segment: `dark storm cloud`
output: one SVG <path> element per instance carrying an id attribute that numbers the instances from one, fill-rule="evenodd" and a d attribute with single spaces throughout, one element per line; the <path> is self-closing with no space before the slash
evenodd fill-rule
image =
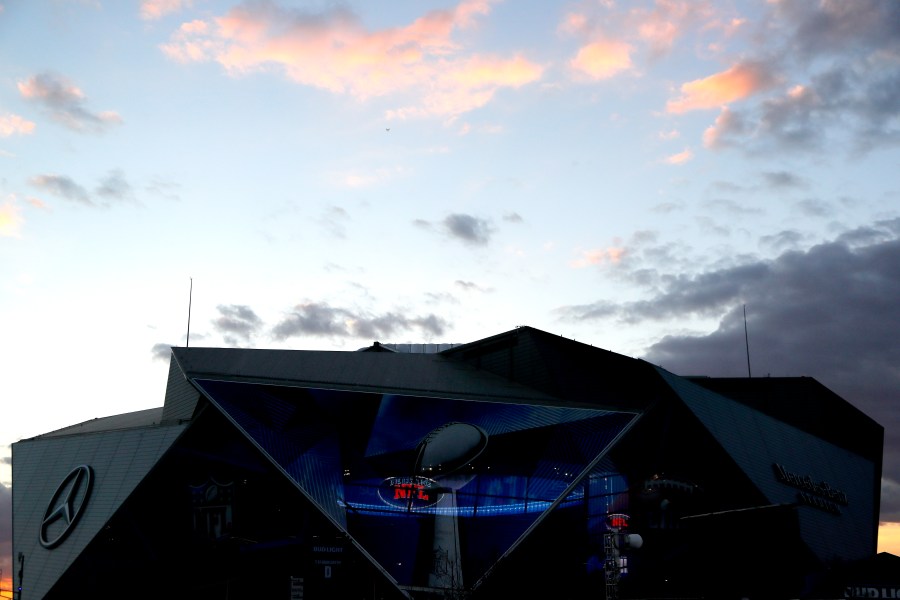
<path id="1" fill-rule="evenodd" d="M 259 331 L 263 324 L 262 320 L 246 305 L 220 305 L 216 307 L 220 314 L 213 322 L 214 327 L 222 334 L 227 343 L 234 345 L 240 340 L 246 342 Z"/>
<path id="2" fill-rule="evenodd" d="M 38 188 L 61 198 L 89 206 L 95 206 L 87 191 L 83 187 L 67 176 L 55 175 L 38 175 L 33 177 L 29 180 L 32 185 Z"/>
<path id="3" fill-rule="evenodd" d="M 354 337 L 376 340 L 399 334 L 406 331 L 417 330 L 426 336 L 443 335 L 449 325 L 445 320 L 432 314 L 424 316 L 411 316 L 401 312 L 390 312 L 380 315 L 374 315 L 338 307 L 332 307 L 325 303 L 309 303 L 296 306 L 272 331 L 273 338 L 280 341 L 296 336 Z"/>
<path id="4" fill-rule="evenodd" d="M 443 224 L 449 234 L 454 237 L 466 243 L 476 245 L 485 245 L 489 243 L 492 234 L 494 230 L 489 221 L 466 214 L 457 214 L 448 215 L 444 220 Z"/>
<path id="5" fill-rule="evenodd" d="M 23 97 L 42 106 L 55 121 L 74 131 L 81 132 L 102 132 L 114 125 L 119 125 L 123 121 L 118 114 L 112 111 L 94 112 L 86 108 L 86 99 L 82 91 L 66 78 L 52 73 L 41 73 L 19 83 L 18 88 Z"/>
<path id="6" fill-rule="evenodd" d="M 854 0 L 854 2 L 784 2 L 776 4 L 776 12 L 796 27 L 791 40 L 792 51 L 809 60 L 823 54 L 841 53 L 846 54 L 864 54 L 873 48 L 889 48 L 898 49 L 900 42 L 897 31 L 897 25 L 900 21 L 900 5 L 894 0 Z"/>
<path id="7" fill-rule="evenodd" d="M 849 401 L 885 427 L 884 475 L 886 480 L 882 511 L 883 520 L 900 521 L 900 497 L 896 486 L 900 479 L 900 316 L 900 218 L 853 230 L 804 251 L 788 251 L 773 260 L 709 270 L 696 275 L 661 276 L 662 289 L 647 301 L 618 304 L 605 301 L 559 309 L 562 315 L 574 319 L 618 318 L 634 322 L 665 319 L 674 322 L 695 315 L 719 317 L 719 328 L 706 335 L 669 335 L 649 348 L 646 359 L 678 374 L 705 374 L 715 376 L 744 376 L 746 368 L 742 306 L 746 304 L 752 372 L 756 376 L 812 376 Z"/>

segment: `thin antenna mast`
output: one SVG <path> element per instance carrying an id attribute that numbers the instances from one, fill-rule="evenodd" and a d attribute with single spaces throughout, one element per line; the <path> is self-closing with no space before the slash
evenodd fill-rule
<path id="1" fill-rule="evenodd" d="M 192 278 L 190 278 L 189 303 L 188 313 L 187 328 L 186 347 L 189 347 L 190 325 L 191 312 L 192 292 Z"/>
<path id="2" fill-rule="evenodd" d="M 751 371 L 751 367 L 749 349 L 748 332 L 747 328 L 746 309 L 746 305 L 743 305 L 744 328 L 745 330 L 745 342 L 747 361 L 748 374 L 748 378 L 752 378 Z"/>

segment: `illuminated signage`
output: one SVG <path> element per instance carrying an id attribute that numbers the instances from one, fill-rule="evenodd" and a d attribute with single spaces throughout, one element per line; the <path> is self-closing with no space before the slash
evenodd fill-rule
<path id="1" fill-rule="evenodd" d="M 613 514 L 609 514 L 606 519 L 608 527 L 615 530 L 626 529 L 628 528 L 629 515 L 623 514 L 615 513 Z"/>
<path id="2" fill-rule="evenodd" d="M 389 477 L 383 481 L 378 490 L 379 496 L 383 502 L 394 507 L 412 510 L 433 506 L 443 497 L 442 489 L 437 482 L 431 479 L 419 476 L 409 476 L 407 477 Z"/>
<path id="3" fill-rule="evenodd" d="M 825 481 L 817 482 L 809 475 L 802 476 L 787 470 L 782 464 L 773 464 L 776 480 L 799 490 L 797 497 L 800 503 L 821 510 L 835 514 L 841 514 L 840 506 L 849 506 L 848 496 L 842 491 L 833 487 Z"/>

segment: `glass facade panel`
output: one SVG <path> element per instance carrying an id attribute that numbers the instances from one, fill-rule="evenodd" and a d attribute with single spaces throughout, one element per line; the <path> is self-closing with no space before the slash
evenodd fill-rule
<path id="1" fill-rule="evenodd" d="M 597 461 L 615 438 L 636 419 L 635 414 L 583 408 L 568 408 L 326 390 L 204 380 L 196 380 L 207 396 L 337 525 L 365 549 L 401 586 L 446 589 L 470 588 L 552 508 L 576 512 L 588 527 L 602 512 L 620 508 L 624 479 Z"/>

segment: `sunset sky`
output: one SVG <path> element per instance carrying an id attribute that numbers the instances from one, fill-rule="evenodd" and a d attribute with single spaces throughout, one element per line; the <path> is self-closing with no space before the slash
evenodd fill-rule
<path id="1" fill-rule="evenodd" d="M 896 0 L 814 1 L 426 1 L 0 0 L 0 568 L 9 575 L 10 443 L 76 422 L 162 405 L 170 345 L 185 345 L 191 288 L 190 345 L 353 350 L 374 342 L 468 342 L 524 324 L 661 365 L 677 374 L 747 375 L 743 312 L 746 308 L 752 376 L 813 376 L 886 427 L 880 549 L 900 554 L 900 2 Z"/>

